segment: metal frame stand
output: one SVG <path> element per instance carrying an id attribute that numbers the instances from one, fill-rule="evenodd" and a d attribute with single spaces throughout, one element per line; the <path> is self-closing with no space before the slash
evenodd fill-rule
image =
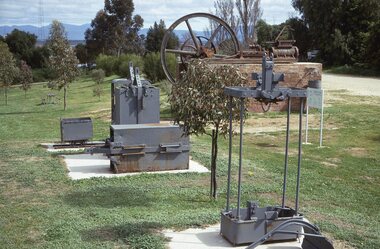
<path id="1" fill-rule="evenodd" d="M 294 220 L 299 221 L 303 219 L 302 214 L 299 214 L 299 198 L 302 150 L 302 111 L 300 112 L 299 129 L 298 162 L 296 194 L 296 208 L 292 209 L 286 206 L 286 192 L 288 173 L 289 144 L 290 128 L 290 115 L 292 98 L 296 97 L 300 98 L 300 110 L 303 110 L 303 106 L 305 95 L 304 90 L 294 91 L 294 93 L 288 96 L 286 139 L 285 153 L 284 174 L 282 201 L 281 206 L 271 206 L 260 208 L 256 202 L 247 202 L 247 208 L 241 208 L 242 168 L 243 156 L 242 152 L 243 144 L 244 102 L 245 104 L 245 98 L 250 97 L 250 91 L 255 91 L 255 89 L 239 88 L 228 88 L 226 93 L 229 97 L 229 110 L 230 114 L 229 131 L 229 149 L 227 192 L 226 208 L 222 213 L 221 230 L 221 234 L 234 245 L 250 243 L 257 241 L 263 236 L 283 223 L 290 220 Z M 233 97 L 239 98 L 240 106 L 240 121 L 239 148 L 238 187 L 236 208 L 231 208 L 230 200 L 231 196 L 231 185 L 232 139 L 232 107 Z M 301 226 L 294 224 L 287 227 L 288 233 L 275 233 L 267 239 L 274 241 L 277 240 L 291 240 L 296 239 L 301 231 Z"/>
<path id="2" fill-rule="evenodd" d="M 229 136 L 227 193 L 226 208 L 221 213 L 221 234 L 234 245 L 241 244 L 254 243 L 248 248 L 253 248 L 266 241 L 295 240 L 302 234 L 307 242 L 303 248 L 312 249 L 329 249 L 334 247 L 325 239 L 319 240 L 315 243 L 314 238 L 323 238 L 320 234 L 318 228 L 303 220 L 303 215 L 299 213 L 299 199 L 302 153 L 302 119 L 305 99 L 307 99 L 307 91 L 304 89 L 278 87 L 278 82 L 283 80 L 284 75 L 280 73 L 273 73 L 274 62 L 272 58 L 268 59 L 264 55 L 261 74 L 254 73 L 251 77 L 257 81 L 256 87 L 226 87 L 224 90 L 225 95 L 229 96 Z M 245 98 L 253 98 L 267 103 L 288 100 L 284 171 L 282 198 L 281 206 L 269 206 L 260 208 L 257 202 L 248 201 L 246 208 L 241 208 L 242 168 L 242 161 L 244 110 Z M 298 135 L 298 154 L 295 203 L 295 209 L 286 206 L 286 194 L 289 160 L 290 115 L 292 98 L 299 98 L 300 104 Z M 238 179 L 237 200 L 236 208 L 231 208 L 230 202 L 231 192 L 232 128 L 233 98 L 239 98 L 240 104 L 240 122 Z"/>

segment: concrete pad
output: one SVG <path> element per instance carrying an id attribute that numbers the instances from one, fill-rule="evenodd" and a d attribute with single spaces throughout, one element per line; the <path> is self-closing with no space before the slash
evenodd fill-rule
<path id="1" fill-rule="evenodd" d="M 116 174 L 111 171 L 110 166 L 110 161 L 106 156 L 99 154 L 89 155 L 91 154 L 77 154 L 73 155 L 63 155 L 64 161 L 69 171 L 68 175 L 72 180 L 86 179 L 94 177 L 118 177 L 136 175 L 144 173 L 145 174 L 151 174 L 174 173 L 183 173 L 194 172 L 201 173 L 210 172 L 207 168 L 192 160 L 190 160 L 189 165 L 189 169 L 185 170 L 171 170 L 165 171 L 143 172 L 126 173 Z"/>
<path id="2" fill-rule="evenodd" d="M 182 231 L 164 230 L 164 235 L 172 240 L 168 244 L 169 249 L 205 249 L 210 248 L 214 249 L 235 248 L 239 249 L 241 248 L 245 248 L 249 245 L 239 246 L 235 247 L 232 245 L 219 234 L 221 225 L 217 224 L 203 229 L 199 228 L 192 228 Z M 258 249 L 300 249 L 302 241 L 297 240 L 297 241 L 286 242 L 276 243 L 270 243 L 262 245 L 255 247 Z"/>

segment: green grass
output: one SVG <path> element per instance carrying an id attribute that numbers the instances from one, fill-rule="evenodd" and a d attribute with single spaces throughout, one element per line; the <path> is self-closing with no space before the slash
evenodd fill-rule
<path id="1" fill-rule="evenodd" d="M 39 147 L 39 143 L 59 140 L 59 118 L 64 117 L 91 116 L 94 123 L 94 140 L 108 137 L 110 112 L 109 77 L 104 85 L 104 93 L 99 102 L 97 97 L 92 97 L 92 80 L 84 77 L 70 86 L 68 96 L 68 110 L 63 112 L 62 93 L 57 93 L 61 99 L 60 104 L 40 105 L 41 97 L 52 91 L 40 84 L 33 87 L 25 99 L 21 90 L 11 88 L 8 107 L 3 104 L 4 98 L 0 99 L 0 248 L 164 248 L 166 241 L 161 231 L 166 228 L 200 227 L 219 222 L 219 211 L 224 208 L 225 201 L 227 170 L 227 141 L 220 138 L 218 169 L 218 200 L 209 199 L 209 174 L 192 173 L 176 175 L 169 174 L 133 176 L 109 179 L 101 178 L 73 181 L 67 178 L 67 171 L 61 159 Z M 349 97 L 342 95 L 325 110 L 327 121 L 340 129 L 325 130 L 324 143 L 326 147 L 318 148 L 316 144 L 304 146 L 300 202 L 301 212 L 335 240 L 341 240 L 356 248 L 380 248 L 380 210 L 378 206 L 380 202 L 380 149 L 379 98 L 372 97 L 363 102 L 361 97 Z M 259 200 L 261 206 L 280 203 L 283 162 L 284 132 L 273 132 L 266 134 L 245 134 L 244 145 L 243 195 L 242 200 Z M 209 167 L 210 155 L 210 138 L 206 136 L 192 137 L 192 157 Z M 288 205 L 294 206 L 296 160 L 297 134 L 292 131 L 288 194 Z M 233 174 L 235 180 L 237 175 L 237 138 L 234 142 Z M 318 141 L 318 131 L 311 131 L 309 141 Z M 232 187 L 234 204 L 236 200 L 237 186 L 235 182 Z M 168 108 L 165 104 L 161 116 L 169 115 Z"/>

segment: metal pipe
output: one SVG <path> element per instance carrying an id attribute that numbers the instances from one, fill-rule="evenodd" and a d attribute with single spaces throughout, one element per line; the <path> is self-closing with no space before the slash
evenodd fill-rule
<path id="1" fill-rule="evenodd" d="M 239 151 L 239 165 L 238 184 L 238 189 L 237 208 L 237 219 L 240 220 L 240 211 L 241 193 L 241 182 L 242 164 L 242 156 L 243 138 L 243 122 L 244 104 L 244 98 L 240 98 L 240 132 Z"/>
<path id="2" fill-rule="evenodd" d="M 296 192 L 296 196 L 295 211 L 296 215 L 298 215 L 299 201 L 300 180 L 301 167 L 302 151 L 302 125 L 303 107 L 303 98 L 300 98 L 300 105 L 299 124 L 299 132 L 298 151 L 298 162 L 297 179 Z"/>
<path id="3" fill-rule="evenodd" d="M 228 212 L 230 208 L 229 206 L 230 204 L 230 194 L 231 176 L 231 166 L 232 148 L 232 101 L 233 99 L 231 95 L 229 98 L 229 142 L 228 161 L 228 170 L 227 189 L 227 195 L 226 208 L 226 212 Z"/>
<path id="4" fill-rule="evenodd" d="M 282 204 L 282 208 L 286 207 L 285 206 L 285 199 L 286 191 L 287 179 L 288 161 L 289 140 L 290 126 L 290 121 L 291 103 L 291 99 L 289 96 L 288 100 L 287 117 L 286 140 L 285 149 L 285 159 L 284 174 L 283 185 Z"/>

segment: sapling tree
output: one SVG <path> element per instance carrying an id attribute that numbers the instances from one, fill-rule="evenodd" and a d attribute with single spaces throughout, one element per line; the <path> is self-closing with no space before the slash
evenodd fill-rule
<path id="1" fill-rule="evenodd" d="M 50 50 L 49 65 L 55 73 L 56 77 L 53 81 L 58 90 L 64 89 L 64 110 L 66 110 L 67 102 L 67 89 L 69 85 L 79 74 L 79 70 L 77 66 L 79 63 L 74 51 L 70 46 L 63 26 L 58 20 L 54 20 L 51 25 L 49 38 L 47 42 L 49 50 Z"/>
<path id="2" fill-rule="evenodd" d="M 7 105 L 8 101 L 8 91 L 10 87 L 14 82 L 18 73 L 18 68 L 17 68 L 15 60 L 6 43 L 0 41 L 0 86 L 5 89 L 4 90 L 5 101 L 5 105 Z"/>
<path id="3" fill-rule="evenodd" d="M 211 190 L 210 195 L 215 198 L 217 197 L 216 167 L 218 150 L 218 135 L 228 133 L 229 115 L 229 98 L 224 93 L 224 87 L 229 86 L 238 86 L 246 83 L 247 77 L 240 72 L 238 68 L 228 65 L 217 66 L 208 64 L 202 60 L 194 60 L 189 62 L 186 72 L 182 73 L 180 81 L 174 84 L 169 99 L 171 106 L 173 116 L 176 122 L 183 126 L 186 135 L 195 134 L 206 134 L 210 135 L 212 139 L 211 158 Z M 234 99 L 232 101 L 233 113 L 232 117 L 234 121 L 239 120 L 240 114 L 238 106 L 238 100 Z"/>
<path id="4" fill-rule="evenodd" d="M 26 94 L 29 89 L 31 88 L 33 80 L 33 76 L 31 68 L 25 61 L 21 60 L 20 63 L 20 73 L 19 75 L 20 85 L 21 83 L 20 88 L 24 91 L 24 95 L 26 99 Z"/>
<path id="5" fill-rule="evenodd" d="M 104 80 L 105 76 L 105 74 L 104 70 L 100 69 L 97 69 L 92 71 L 91 76 L 93 80 L 95 83 L 93 90 L 93 96 L 97 96 L 99 99 L 100 101 L 100 98 L 103 92 L 103 90 L 101 86 L 101 84 Z"/>

